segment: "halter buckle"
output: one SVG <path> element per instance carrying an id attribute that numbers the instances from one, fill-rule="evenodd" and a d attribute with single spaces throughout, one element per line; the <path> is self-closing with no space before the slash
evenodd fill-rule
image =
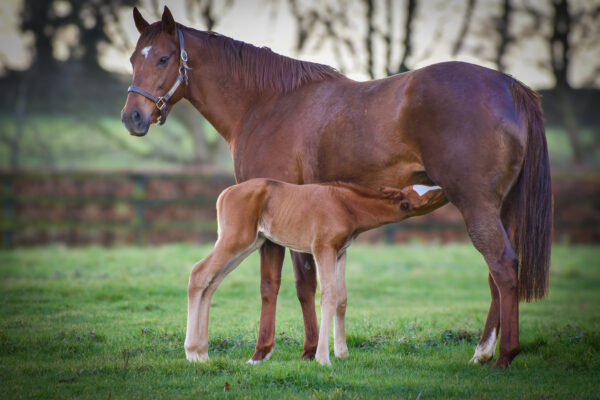
<path id="1" fill-rule="evenodd" d="M 161 97 L 155 104 L 156 106 L 161 112 L 165 110 L 167 105 L 167 104 L 163 97 Z"/>

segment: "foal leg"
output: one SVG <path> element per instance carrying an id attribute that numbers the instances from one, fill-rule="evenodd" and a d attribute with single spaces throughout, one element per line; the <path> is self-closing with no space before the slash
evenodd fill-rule
<path id="1" fill-rule="evenodd" d="M 309 254 L 290 251 L 292 258 L 297 296 L 300 302 L 303 316 L 305 331 L 305 339 L 301 359 L 314 359 L 317 348 L 319 331 L 315 307 L 315 296 L 317 285 L 317 271 L 313 256 Z"/>
<path id="2" fill-rule="evenodd" d="M 495 353 L 497 338 L 500 327 L 500 298 L 498 289 L 490 273 L 488 276 L 488 281 L 491 293 L 491 302 L 487 318 L 481 338 L 475 350 L 475 352 L 471 360 L 472 364 L 484 364 L 492 360 Z"/>
<path id="3" fill-rule="evenodd" d="M 346 250 L 337 258 L 335 269 L 336 297 L 336 309 L 334 323 L 334 353 L 337 358 L 342 358 L 347 357 L 349 353 L 347 347 L 345 329 L 345 317 L 347 302 L 347 294 L 345 277 L 346 257 Z"/>
<path id="4" fill-rule="evenodd" d="M 500 338 L 499 357 L 493 367 L 508 367 L 513 358 L 520 352 L 518 333 L 518 282 L 517 271 L 518 259 L 511 245 L 497 212 L 493 210 L 472 210 L 463 213 L 469 234 L 474 245 L 483 256 L 489 268 L 491 280 L 492 302 L 482 339 L 477 349 L 483 348 L 486 355 L 481 357 L 473 357 L 477 360 L 485 359 L 493 350 L 497 333 L 498 321 L 495 310 L 499 309 L 499 328 L 502 333 Z M 494 284 L 499 294 L 495 296 Z M 499 299 L 499 308 L 494 305 Z"/>
<path id="5" fill-rule="evenodd" d="M 281 281 L 281 273 L 284 256 L 285 248 L 267 240 L 260 249 L 261 273 L 261 282 L 260 287 L 262 303 L 258 337 L 255 348 L 255 351 L 248 363 L 253 365 L 269 358 L 272 352 L 274 346 L 275 328 L 276 306 L 277 297 Z"/>
<path id="6" fill-rule="evenodd" d="M 262 244 L 262 240 L 258 238 L 247 246 L 231 247 L 223 241 L 218 241 L 213 251 L 205 258 L 194 266 L 190 275 L 188 290 L 188 315 L 185 344 L 186 358 L 190 361 L 206 361 L 208 357 L 208 331 L 209 309 L 213 293 L 226 275 L 234 269 L 253 251 Z"/>
<path id="7" fill-rule="evenodd" d="M 333 249 L 327 248 L 315 252 L 314 255 L 317 266 L 321 288 L 321 323 L 318 344 L 315 358 L 321 365 L 330 365 L 328 344 L 330 330 L 335 310 L 337 297 L 336 292 L 335 273 L 336 253 Z"/>

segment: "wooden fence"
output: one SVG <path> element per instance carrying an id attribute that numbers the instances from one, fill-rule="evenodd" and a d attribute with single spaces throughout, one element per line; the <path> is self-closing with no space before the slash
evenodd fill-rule
<path id="1" fill-rule="evenodd" d="M 7 247 L 53 243 L 72 245 L 94 244 L 111 245 L 119 243 L 142 244 L 154 244 L 179 241 L 198 242 L 213 242 L 216 238 L 215 201 L 221 191 L 235 182 L 232 176 L 182 173 L 82 172 L 0 172 L 2 213 L 0 223 L 1 247 Z M 598 180 L 565 180 L 555 180 L 555 239 L 572 242 L 600 242 L 600 185 Z M 428 215 L 411 219 L 362 234 L 362 241 L 403 241 L 412 237 L 444 241 L 465 240 L 467 236 L 460 214 L 453 206 L 448 205 Z"/>

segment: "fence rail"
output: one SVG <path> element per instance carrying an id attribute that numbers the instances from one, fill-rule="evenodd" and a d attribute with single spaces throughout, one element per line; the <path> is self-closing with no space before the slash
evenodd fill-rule
<path id="1" fill-rule="evenodd" d="M 234 183 L 233 177 L 225 174 L 215 175 L 187 173 L 75 172 L 57 172 L 35 171 L 13 173 L 0 171 L 2 216 L 0 221 L 1 247 L 8 247 L 52 243 L 78 245 L 95 243 L 105 245 L 121 243 L 151 244 L 178 241 L 209 242 L 216 238 L 216 219 L 215 201 L 221 191 Z M 600 243 L 600 179 L 593 177 L 579 180 L 560 178 L 554 181 L 555 203 L 555 240 Z M 453 206 L 449 205 L 425 216 L 411 219 L 363 234 L 363 240 L 402 241 L 415 236 L 428 240 L 454 241 L 467 239 L 467 235 L 460 214 Z"/>

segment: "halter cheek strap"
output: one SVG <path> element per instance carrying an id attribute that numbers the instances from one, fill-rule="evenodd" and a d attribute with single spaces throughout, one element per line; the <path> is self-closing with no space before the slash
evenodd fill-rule
<path id="1" fill-rule="evenodd" d="M 128 88 L 128 93 L 131 92 L 137 93 L 147 98 L 153 102 L 160 112 L 160 116 L 157 121 L 161 125 L 165 123 L 167 116 L 166 110 L 168 102 L 183 82 L 186 86 L 188 83 L 188 76 L 187 71 L 192 69 L 187 65 L 188 57 L 184 47 L 184 40 L 182 32 L 178 27 L 177 30 L 180 48 L 179 73 L 177 79 L 164 96 L 156 96 L 144 89 L 133 85 Z"/>

